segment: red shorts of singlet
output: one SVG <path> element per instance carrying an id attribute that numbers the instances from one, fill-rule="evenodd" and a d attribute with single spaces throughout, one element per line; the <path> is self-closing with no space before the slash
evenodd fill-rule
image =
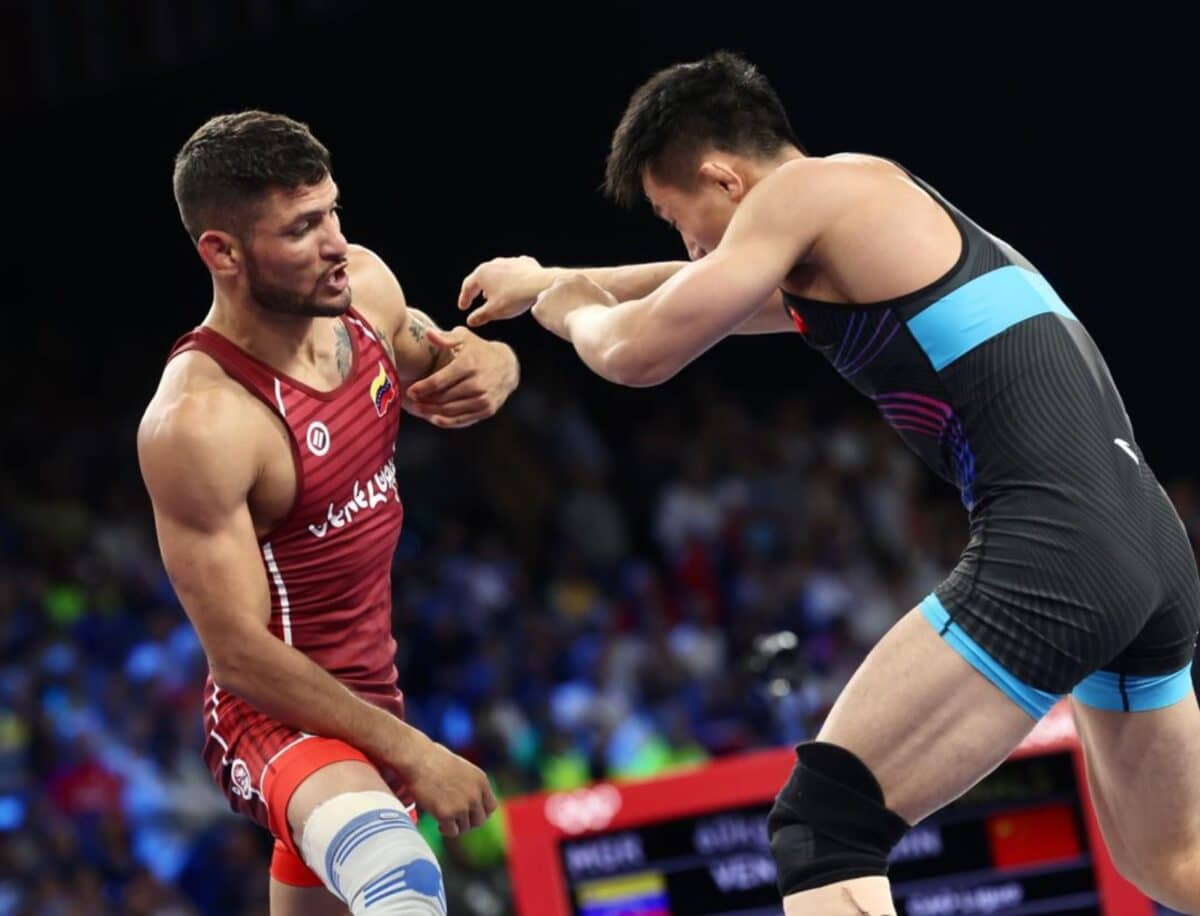
<path id="1" fill-rule="evenodd" d="M 296 847 L 287 819 L 287 808 L 294 791 L 317 770 L 339 761 L 360 761 L 377 768 L 386 783 L 415 817 L 412 799 L 399 775 L 372 762 L 363 752 L 340 740 L 309 735 L 270 719 L 238 697 L 214 687 L 205 703 L 206 740 L 201 754 L 216 783 L 234 811 L 243 814 L 271 832 L 275 839 L 270 871 L 273 879 L 297 887 L 323 886 L 319 877 L 304 863 Z M 361 698 L 403 718 L 403 696 L 398 692 L 393 696 L 376 697 L 361 694 Z"/>

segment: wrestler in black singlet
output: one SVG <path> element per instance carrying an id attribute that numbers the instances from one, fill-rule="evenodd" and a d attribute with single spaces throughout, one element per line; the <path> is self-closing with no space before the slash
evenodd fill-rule
<path id="1" fill-rule="evenodd" d="M 958 487 L 970 514 L 970 540 L 954 572 L 920 605 L 928 618 L 959 652 L 1036 718 L 1068 690 L 1090 705 L 1127 710 L 1158 708 L 1176 701 L 1191 689 L 1189 670 L 1200 625 L 1200 580 L 1192 550 L 1180 519 L 1141 453 L 1117 389 L 1092 338 L 1033 265 L 1006 243 L 985 232 L 914 175 L 910 176 L 944 208 L 960 231 L 963 249 L 954 268 L 930 286 L 893 300 L 867 305 L 845 305 L 784 296 L 786 307 L 809 345 L 822 353 L 842 376 L 875 403 L 883 417 L 931 468 Z"/>

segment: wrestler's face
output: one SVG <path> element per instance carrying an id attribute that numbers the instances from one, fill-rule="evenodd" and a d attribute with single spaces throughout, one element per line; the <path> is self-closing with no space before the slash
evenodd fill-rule
<path id="1" fill-rule="evenodd" d="M 654 175 L 650 168 L 643 173 L 643 190 L 655 213 L 679 233 L 690 259 L 697 260 L 718 246 L 735 211 L 741 194 L 731 195 L 725 187 L 705 174 L 698 174 L 690 187 L 681 187 L 675 183 Z"/>
<path id="2" fill-rule="evenodd" d="M 310 317 L 341 315 L 351 304 L 351 291 L 347 268 L 348 244 L 341 230 L 337 207 L 338 190 L 331 176 L 327 176 L 317 184 L 291 189 L 273 188 L 264 195 L 256 208 L 254 221 L 245 241 L 247 283 L 250 295 L 262 308 L 278 313 Z"/>

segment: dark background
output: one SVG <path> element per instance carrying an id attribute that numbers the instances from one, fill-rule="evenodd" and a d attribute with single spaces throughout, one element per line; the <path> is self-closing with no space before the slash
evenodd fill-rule
<path id="1" fill-rule="evenodd" d="M 1015 245 L 1041 269 L 1095 336 L 1109 361 L 1147 455 L 1165 475 L 1189 471 L 1189 457 L 1167 412 L 1191 380 L 1185 208 L 1194 196 L 1189 148 L 1178 143 L 1193 115 L 1174 38 L 1182 23 L 1151 5 L 1074 13 L 1061 5 L 963 4 L 939 13 L 899 4 L 612 4 L 557 7 L 540 14 L 518 8 L 323 0 L 258 2 L 102 2 L 98 0 L 5 0 L 2 92 L 6 190 L 19 201 L 7 222 L 8 391 L 40 390 L 6 407 L 5 433 L 33 441 L 78 416 L 143 406 L 171 341 L 204 316 L 210 284 L 177 219 L 170 191 L 171 157 L 194 128 L 214 113 L 258 106 L 304 119 L 332 150 L 348 237 L 378 250 L 391 264 L 413 302 L 447 325 L 460 278 L 482 258 L 529 252 L 547 263 L 590 264 L 681 257 L 679 242 L 648 214 L 616 211 L 598 193 L 609 136 L 631 91 L 657 68 L 722 48 L 739 49 L 759 65 L 782 95 L 800 139 L 816 154 L 855 149 L 894 157 L 927 180 L 984 227 Z M 710 363 L 724 383 L 780 397 L 816 398 L 833 380 L 825 367 L 787 338 L 728 342 Z M 491 331 L 516 343 L 529 371 L 564 371 L 567 383 L 594 388 L 597 408 L 643 415 L 670 408 L 671 391 L 626 393 L 591 381 L 555 341 L 523 322 Z"/>

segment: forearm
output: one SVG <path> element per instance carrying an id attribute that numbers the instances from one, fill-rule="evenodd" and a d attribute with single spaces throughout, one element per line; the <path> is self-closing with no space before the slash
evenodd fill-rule
<path id="1" fill-rule="evenodd" d="M 344 741 L 374 758 L 392 762 L 412 757 L 428 739 L 389 713 L 359 698 L 328 672 L 299 651 L 263 630 L 261 634 L 244 635 L 238 639 L 238 649 L 229 651 L 220 661 L 212 659 L 212 677 L 220 688 L 237 695 L 269 717 L 302 731 Z"/>
<path id="2" fill-rule="evenodd" d="M 615 309 L 601 304 L 585 306 L 575 310 L 566 317 L 566 339 L 572 344 L 580 358 L 592 371 L 609 381 L 631 387 L 647 387 L 661 383 L 673 373 L 664 374 L 653 354 L 651 344 L 637 329 L 641 316 L 640 303 L 623 303 Z"/>
<path id="3" fill-rule="evenodd" d="M 553 279 L 576 274 L 582 274 L 621 301 L 643 298 L 655 290 L 689 263 L 685 261 L 672 261 L 597 268 L 548 268 Z"/>
<path id="4" fill-rule="evenodd" d="M 673 276 L 658 289 L 641 298 L 613 303 L 600 301 L 606 294 L 586 279 L 563 281 L 533 308 L 535 316 L 546 327 L 571 342 L 582 361 L 600 376 L 624 386 L 643 387 L 661 384 L 752 317 L 766 299 L 778 297 L 774 282 L 759 277 L 752 264 L 727 263 L 730 257 L 715 254 Z"/>

